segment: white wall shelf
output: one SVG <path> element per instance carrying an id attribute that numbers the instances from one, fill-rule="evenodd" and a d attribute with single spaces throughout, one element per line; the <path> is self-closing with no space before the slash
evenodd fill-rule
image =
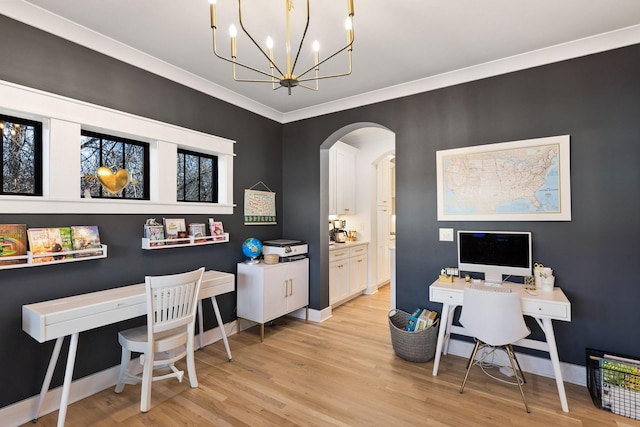
<path id="1" fill-rule="evenodd" d="M 94 248 L 79 250 L 68 251 L 57 253 L 44 253 L 34 254 L 28 250 L 27 255 L 4 257 L 0 258 L 0 262 L 15 260 L 26 260 L 26 263 L 0 265 L 0 270 L 30 267 L 34 267 L 47 265 L 68 263 L 72 262 L 92 260 L 96 259 L 107 258 L 107 245 L 102 244 L 100 248 Z M 56 259 L 51 261 L 38 262 L 38 258 L 62 257 L 66 257 L 71 255 L 75 257 L 71 258 Z M 95 252 L 101 252 L 98 254 Z"/>
<path id="2" fill-rule="evenodd" d="M 149 238 L 142 238 L 142 243 L 141 245 L 143 250 L 169 249 L 181 247 L 196 246 L 208 245 L 222 243 L 229 243 L 229 233 L 225 233 L 220 236 L 208 236 L 195 238 L 193 235 L 186 238 L 184 238 L 153 240 L 154 245 Z"/>

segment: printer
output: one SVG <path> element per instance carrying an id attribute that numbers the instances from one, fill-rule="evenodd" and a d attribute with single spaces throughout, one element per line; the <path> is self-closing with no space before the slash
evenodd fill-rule
<path id="1" fill-rule="evenodd" d="M 276 254 L 279 256 L 279 262 L 288 262 L 303 259 L 308 257 L 308 244 L 302 241 L 297 240 L 278 239 L 274 240 L 268 240 L 263 242 L 263 255 Z"/>

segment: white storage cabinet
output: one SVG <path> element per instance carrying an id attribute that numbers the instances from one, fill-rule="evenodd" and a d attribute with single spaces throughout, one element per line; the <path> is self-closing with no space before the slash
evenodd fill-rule
<path id="1" fill-rule="evenodd" d="M 300 260 L 269 265 L 264 263 L 254 264 L 238 263 L 237 268 L 237 317 L 261 324 L 261 341 L 264 341 L 264 324 L 268 322 L 302 308 L 308 307 L 309 293 L 309 258 Z M 309 314 L 305 314 L 306 319 Z"/>

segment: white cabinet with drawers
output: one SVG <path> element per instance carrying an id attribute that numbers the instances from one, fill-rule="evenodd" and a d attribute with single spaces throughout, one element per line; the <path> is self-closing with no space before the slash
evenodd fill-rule
<path id="1" fill-rule="evenodd" d="M 340 304 L 360 294 L 366 289 L 368 281 L 368 243 L 356 244 L 358 243 L 349 243 L 329 251 L 329 299 L 330 305 L 335 306 Z"/>

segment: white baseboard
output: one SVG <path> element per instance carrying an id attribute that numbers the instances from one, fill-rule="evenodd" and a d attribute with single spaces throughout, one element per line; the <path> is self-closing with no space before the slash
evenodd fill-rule
<path id="1" fill-rule="evenodd" d="M 116 384 L 119 373 L 119 365 L 71 382 L 69 404 L 73 403 L 112 387 Z M 40 395 L 37 395 L 0 409 L 0 424 L 4 427 L 13 427 L 22 425 L 33 420 Z M 48 390 L 40 412 L 40 416 L 45 415 L 58 410 L 61 398 L 62 386 Z M 203 343 L 209 345 L 222 339 L 221 330 L 217 327 L 204 332 Z M 237 333 L 237 321 L 233 321 L 224 325 L 228 337 Z M 199 341 L 196 336 L 196 346 L 199 346 Z M 59 360 L 58 365 L 63 363 Z"/>

